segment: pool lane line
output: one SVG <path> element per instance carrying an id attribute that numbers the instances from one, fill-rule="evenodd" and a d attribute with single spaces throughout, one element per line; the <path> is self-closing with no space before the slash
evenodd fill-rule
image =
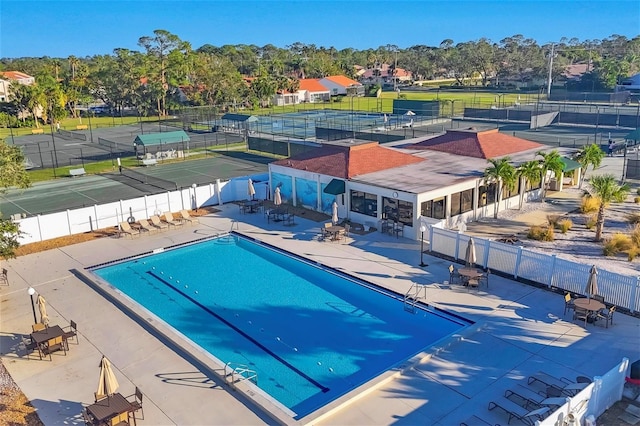
<path id="1" fill-rule="evenodd" d="M 244 337 L 289 368 L 318 388 L 324 393 L 328 392 L 330 389 L 324 386 L 297 368 L 246 333 L 236 326 L 231 323 L 184 292 L 152 271 L 147 271 L 147 273 L 179 293 L 190 301 L 215 317 L 229 327 L 240 334 Z"/>

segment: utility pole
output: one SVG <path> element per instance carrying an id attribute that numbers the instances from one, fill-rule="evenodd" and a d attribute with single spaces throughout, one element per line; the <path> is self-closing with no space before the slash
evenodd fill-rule
<path id="1" fill-rule="evenodd" d="M 548 84 L 547 89 L 547 100 L 549 100 L 550 96 L 552 80 L 552 73 L 553 61 L 555 44 L 553 43 L 552 42 L 551 49 L 549 60 Z"/>

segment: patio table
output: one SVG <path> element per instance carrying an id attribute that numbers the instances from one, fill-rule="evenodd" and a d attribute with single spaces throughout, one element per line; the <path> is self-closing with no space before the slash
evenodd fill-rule
<path id="1" fill-rule="evenodd" d="M 333 241 L 337 240 L 340 233 L 341 232 L 345 230 L 344 226 L 334 225 L 327 228 L 326 227 L 326 232 L 327 232 L 332 235 L 331 236 L 331 240 Z"/>
<path id="2" fill-rule="evenodd" d="M 128 414 L 134 410 L 134 408 L 130 402 L 120 393 L 116 393 L 100 400 L 93 404 L 88 406 L 87 409 L 88 414 L 93 418 L 96 424 L 110 424 L 109 420 L 122 415 L 126 414 L 128 419 Z M 134 424 L 136 423 L 134 415 Z"/>
<path id="3" fill-rule="evenodd" d="M 41 360 L 43 357 L 43 347 L 49 340 L 54 339 L 58 337 L 64 336 L 65 333 L 59 325 L 55 325 L 36 332 L 31 333 L 31 339 L 36 343 L 38 350 L 40 358 Z"/>
<path id="4" fill-rule="evenodd" d="M 482 276 L 482 271 L 476 268 L 464 267 L 466 268 L 461 268 L 458 270 L 459 274 L 463 277 L 464 283 L 466 286 L 469 279 L 475 278 L 478 278 Z"/>

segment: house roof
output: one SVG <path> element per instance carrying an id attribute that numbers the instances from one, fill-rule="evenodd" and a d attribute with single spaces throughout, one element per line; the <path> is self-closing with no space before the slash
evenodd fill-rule
<path id="1" fill-rule="evenodd" d="M 404 148 L 409 149 L 420 150 L 424 149 L 444 152 L 457 155 L 486 159 L 501 157 L 525 151 L 545 148 L 543 145 L 523 139 L 499 133 L 499 129 L 478 130 L 473 128 L 462 130 L 449 130 L 443 135 L 421 141 L 412 145 L 405 146 Z"/>
<path id="2" fill-rule="evenodd" d="M 573 64 L 565 67 L 565 68 L 562 74 L 565 78 L 570 79 L 577 79 L 587 72 L 589 68 L 589 64 Z"/>
<path id="3" fill-rule="evenodd" d="M 300 79 L 299 90 L 305 90 L 311 92 L 330 92 L 325 86 L 321 84 L 319 79 Z"/>
<path id="4" fill-rule="evenodd" d="M 1 75 L 5 78 L 13 80 L 18 80 L 34 78 L 31 76 L 26 74 L 19 71 L 6 71 L 1 73 Z"/>
<path id="5" fill-rule="evenodd" d="M 330 81 L 341 86 L 347 87 L 349 86 L 356 85 L 361 86 L 361 83 L 360 83 L 345 76 L 339 75 L 336 75 L 332 76 L 328 76 L 323 79 L 325 79 Z"/>
<path id="6" fill-rule="evenodd" d="M 271 164 L 332 176 L 345 179 L 349 179 L 362 174 L 370 173 L 387 169 L 396 168 L 424 161 L 424 159 L 407 153 L 381 146 L 376 142 L 369 142 L 351 146 L 324 145 L 320 148 L 303 153 L 289 158 L 277 161 Z"/>

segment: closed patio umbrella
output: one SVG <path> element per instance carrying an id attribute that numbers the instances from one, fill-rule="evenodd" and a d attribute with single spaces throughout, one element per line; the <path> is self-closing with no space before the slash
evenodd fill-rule
<path id="1" fill-rule="evenodd" d="M 112 369 L 110 361 L 103 355 L 100 365 L 100 378 L 98 388 L 96 394 L 99 396 L 108 396 L 114 394 L 117 390 L 119 386 L 118 382 Z"/>
<path id="2" fill-rule="evenodd" d="M 45 325 L 49 323 L 49 319 L 47 315 L 46 305 L 46 301 L 44 297 L 42 295 L 38 295 L 37 302 L 38 307 L 40 314 L 40 318 L 41 316 L 40 322 Z"/>
<path id="3" fill-rule="evenodd" d="M 597 277 L 598 273 L 597 269 L 594 264 L 591 268 L 585 291 L 587 298 L 591 297 L 598 294 Z"/>
<path id="4" fill-rule="evenodd" d="M 274 205 L 276 205 L 277 206 L 282 204 L 282 200 L 280 190 L 279 186 L 278 188 L 277 186 L 274 192 Z"/>
<path id="5" fill-rule="evenodd" d="M 338 223 L 339 220 L 338 215 L 338 205 L 336 201 L 334 201 L 332 205 L 332 222 L 334 225 Z"/>
<path id="6" fill-rule="evenodd" d="M 249 179 L 248 182 L 248 194 L 250 199 L 253 199 L 255 195 L 256 191 L 255 190 L 252 179 Z"/>
<path id="7" fill-rule="evenodd" d="M 465 261 L 467 266 L 473 266 L 476 262 L 476 253 L 474 241 L 471 237 L 468 242 L 467 248 L 466 250 Z"/>

